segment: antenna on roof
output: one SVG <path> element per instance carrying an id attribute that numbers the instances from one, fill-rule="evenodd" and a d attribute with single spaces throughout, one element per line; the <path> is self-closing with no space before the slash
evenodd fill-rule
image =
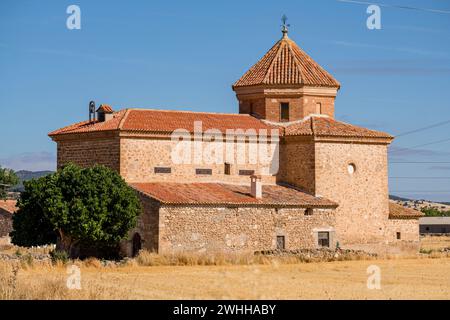
<path id="1" fill-rule="evenodd" d="M 89 122 L 97 120 L 95 118 L 95 103 L 94 101 L 90 101 L 89 104 Z"/>
<path id="2" fill-rule="evenodd" d="M 286 23 L 288 19 L 286 15 L 284 13 L 281 19 L 282 23 L 283 23 L 282 25 L 282 29 L 283 37 L 286 37 L 288 32 L 288 27 L 291 27 L 289 26 L 291 25 Z"/>

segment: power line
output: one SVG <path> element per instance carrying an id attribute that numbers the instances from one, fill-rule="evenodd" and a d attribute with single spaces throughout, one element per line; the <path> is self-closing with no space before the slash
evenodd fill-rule
<path id="1" fill-rule="evenodd" d="M 390 164 L 450 164 L 450 161 L 389 161 Z"/>
<path id="2" fill-rule="evenodd" d="M 393 190 L 389 192 L 392 193 L 426 193 L 450 193 L 450 189 L 449 191 L 441 190 L 436 191 L 426 190 L 418 191 L 420 190 Z"/>
<path id="3" fill-rule="evenodd" d="M 408 131 L 401 133 L 395 136 L 395 138 L 396 138 L 407 135 L 423 131 L 430 129 L 447 124 L 450 124 L 450 120 L 445 120 L 447 121 L 444 121 L 434 124 L 424 127 Z"/>
<path id="4" fill-rule="evenodd" d="M 403 9 L 421 11 L 435 13 L 446 14 L 450 14 L 450 11 L 437 9 L 423 8 L 410 6 L 394 5 L 376 3 L 363 1 L 343 0 L 336 0 L 339 2 L 351 3 L 356 4 L 373 5 L 377 5 L 381 7 L 386 7 L 399 9 Z"/>
<path id="5" fill-rule="evenodd" d="M 390 153 L 403 152 L 407 151 L 421 147 L 431 145 L 445 142 L 450 141 L 450 138 L 446 138 L 448 139 L 444 139 L 431 142 L 418 145 L 412 146 L 413 147 L 402 148 L 404 149 L 390 151 Z"/>
<path id="6" fill-rule="evenodd" d="M 403 177 L 388 177 L 391 179 L 450 179 L 450 177 L 415 177 L 409 176 L 411 177 L 405 176 L 401 176 Z"/>

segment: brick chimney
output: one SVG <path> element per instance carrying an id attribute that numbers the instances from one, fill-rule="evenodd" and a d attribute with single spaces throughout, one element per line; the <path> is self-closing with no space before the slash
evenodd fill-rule
<path id="1" fill-rule="evenodd" d="M 250 175 L 251 183 L 251 196 L 255 198 L 262 198 L 262 187 L 261 176 L 259 175 L 252 175 L 251 177 Z"/>

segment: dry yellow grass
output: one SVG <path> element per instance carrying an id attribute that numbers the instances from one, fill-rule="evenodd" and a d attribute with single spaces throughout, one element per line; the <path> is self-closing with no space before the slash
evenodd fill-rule
<path id="1" fill-rule="evenodd" d="M 120 267 L 105 267 L 93 260 L 87 263 L 76 262 L 81 268 L 82 290 L 70 290 L 66 288 L 66 266 L 61 264 L 54 266 L 50 264 L 39 265 L 35 262 L 32 266 L 24 265 L 15 268 L 11 262 L 0 262 L 0 299 L 450 299 L 450 258 L 420 258 L 364 261 L 347 261 L 315 263 L 280 264 L 274 260 L 271 264 L 265 265 L 178 266 L 155 266 L 149 267 L 139 266 L 136 261 Z M 366 272 L 369 265 L 378 265 L 381 270 L 381 289 L 368 290 L 366 283 L 368 276 Z"/>
<path id="2" fill-rule="evenodd" d="M 426 251 L 431 250 L 439 250 L 445 248 L 450 248 L 450 236 L 425 236 L 421 238 L 421 249 Z"/>
<path id="3" fill-rule="evenodd" d="M 450 247 L 450 237 L 423 237 L 422 242 L 422 250 L 433 250 L 432 254 L 415 256 L 408 258 L 396 258 L 364 260 L 357 256 L 345 257 L 356 260 L 344 261 L 303 263 L 295 257 L 272 258 L 250 254 L 230 255 L 187 254 L 167 255 L 163 256 L 143 251 L 137 258 L 122 264 L 113 264 L 105 267 L 102 262 L 94 258 L 71 262 L 81 269 L 82 290 L 69 290 L 66 286 L 67 276 L 67 266 L 60 262 L 56 264 L 34 260 L 29 253 L 44 253 L 46 249 L 29 249 L 13 247 L 5 247 L 1 252 L 13 254 L 19 252 L 21 259 L 17 261 L 0 261 L 0 299 L 450 299 L 450 256 L 446 253 L 437 252 L 442 248 Z M 367 267 L 371 265 L 377 265 L 381 271 L 381 289 L 368 290 L 367 285 Z"/>

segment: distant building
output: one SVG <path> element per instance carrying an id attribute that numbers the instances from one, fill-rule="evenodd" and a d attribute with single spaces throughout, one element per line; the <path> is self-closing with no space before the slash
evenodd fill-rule
<path id="1" fill-rule="evenodd" d="M 450 217 L 423 217 L 419 219 L 419 224 L 420 234 L 450 234 Z"/>
<path id="2" fill-rule="evenodd" d="M 17 208 L 16 207 L 16 200 L 0 200 L 0 244 L 9 243 L 9 234 L 12 230 L 12 218 L 13 214 Z"/>

